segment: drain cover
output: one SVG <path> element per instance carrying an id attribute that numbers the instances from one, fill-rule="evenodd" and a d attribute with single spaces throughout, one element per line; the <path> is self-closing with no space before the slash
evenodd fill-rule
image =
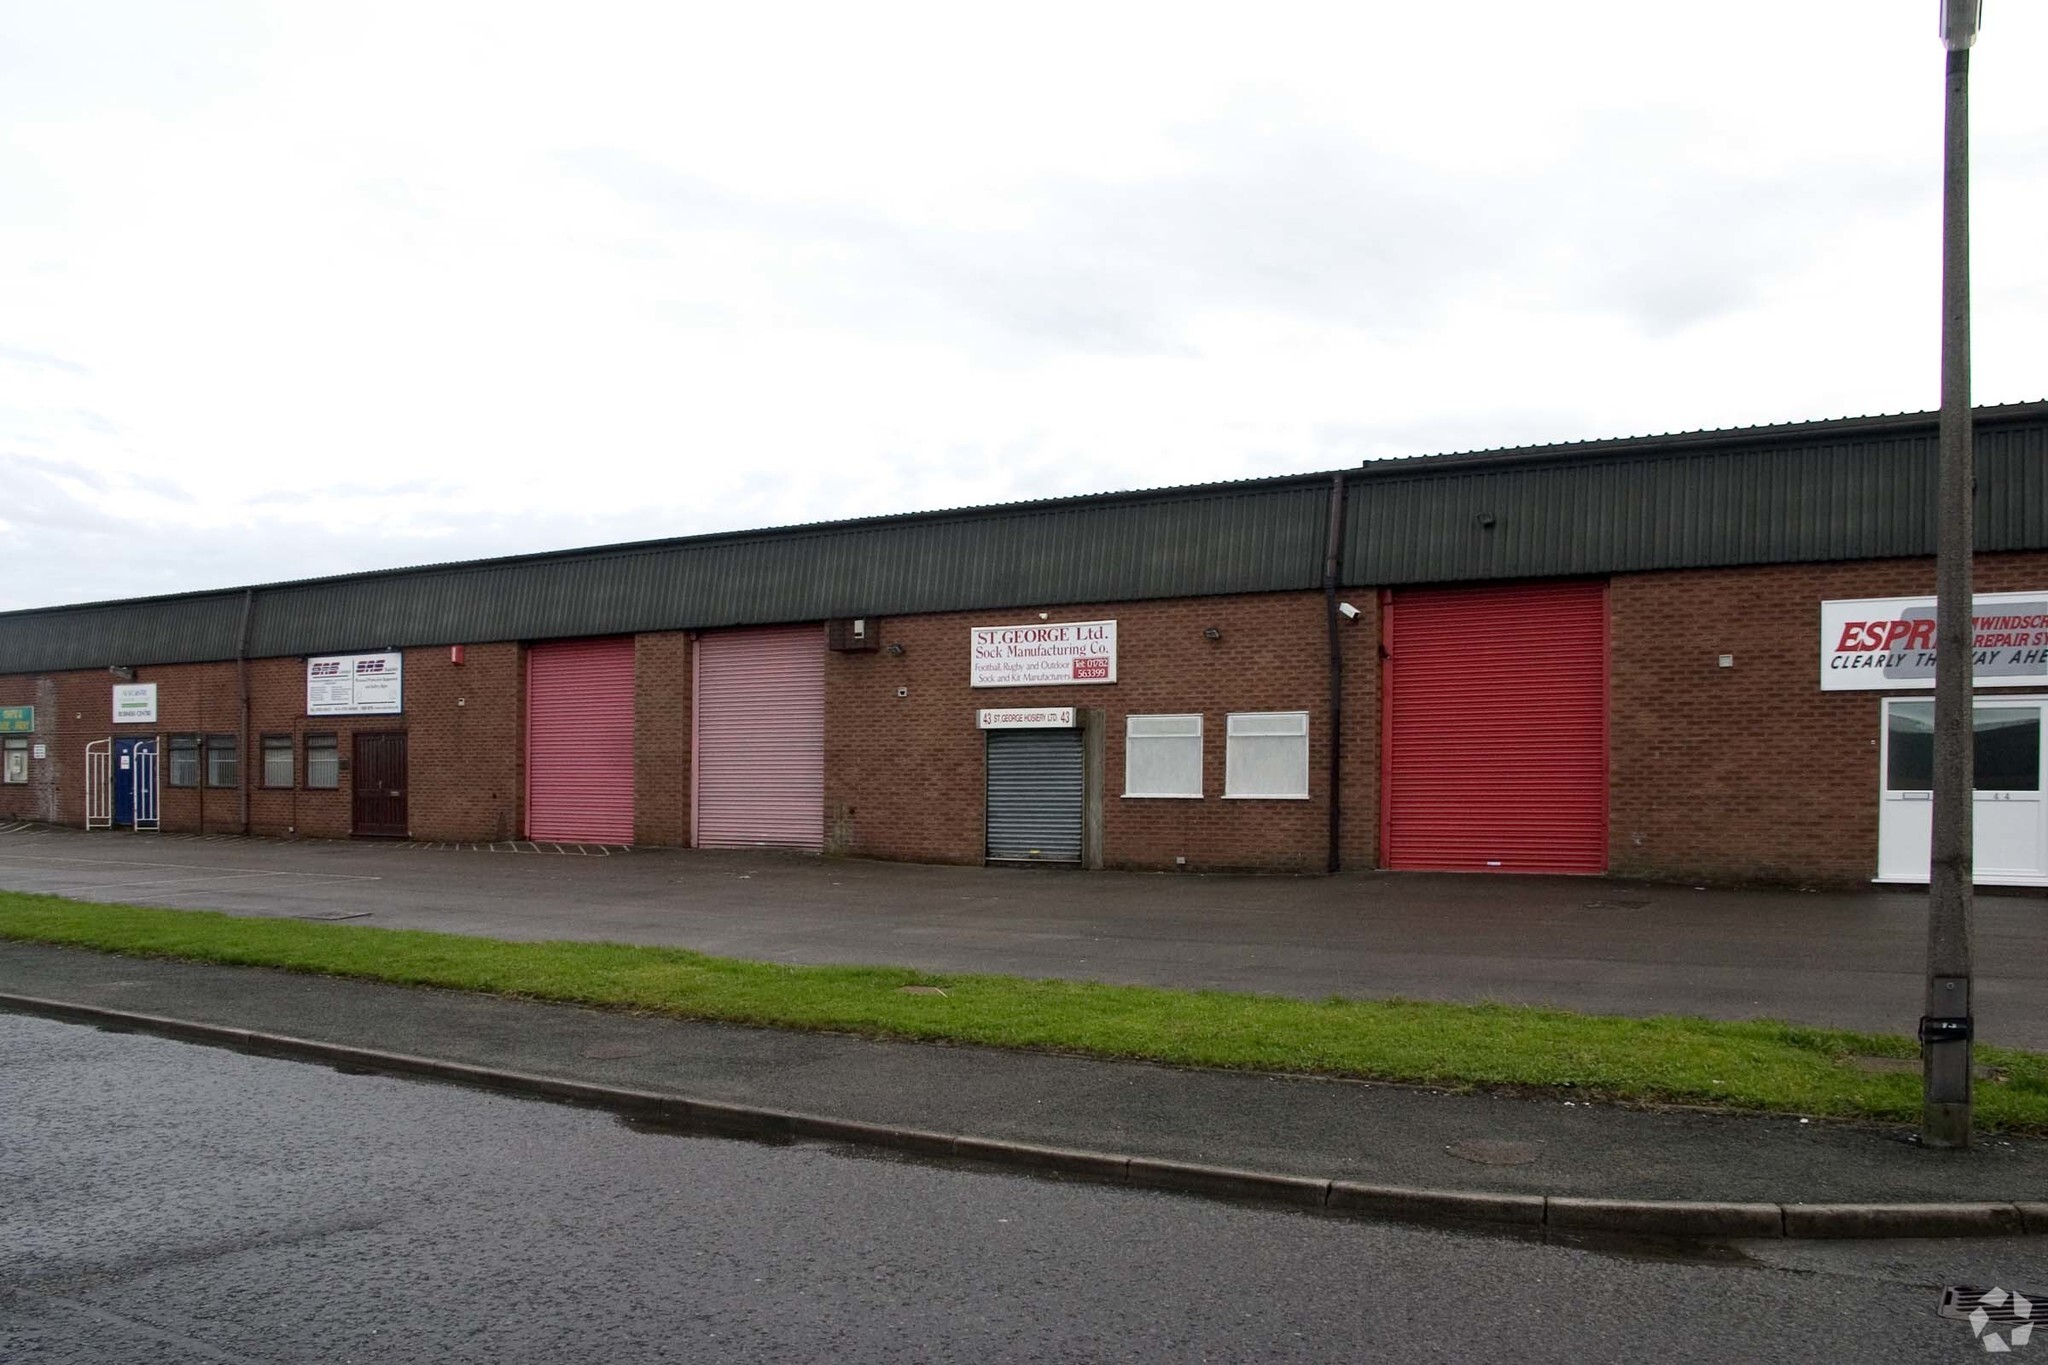
<path id="1" fill-rule="evenodd" d="M 600 1043 L 585 1049 L 580 1055 L 586 1059 L 601 1060 L 625 1059 L 647 1055 L 649 1048 L 625 1043 Z"/>
<path id="2" fill-rule="evenodd" d="M 1989 1325 L 2013 1327 L 2048 1321 L 2048 1293 L 2032 1294 L 2000 1288 L 1982 1289 L 1970 1286 L 1952 1286 L 1944 1288 L 1938 1312 L 1941 1317 L 1969 1321 L 1981 1310 Z"/>
<path id="3" fill-rule="evenodd" d="M 1541 1156 L 1541 1143 L 1479 1138 L 1461 1140 L 1447 1145 L 1445 1151 L 1451 1155 L 1473 1163 L 1491 1165 L 1520 1165 L 1533 1163 Z"/>

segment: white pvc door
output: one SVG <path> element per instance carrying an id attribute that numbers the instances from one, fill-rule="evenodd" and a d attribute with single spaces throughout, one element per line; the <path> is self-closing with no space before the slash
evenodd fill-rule
<path id="1" fill-rule="evenodd" d="M 2048 800 L 2044 800 L 2044 772 L 2048 767 L 2044 736 L 2048 731 L 2048 697 L 1979 697 L 1974 705 L 1975 773 L 1973 809 L 1974 881 L 1987 885 L 2048 885 Z M 1929 875 L 1932 799 L 1932 699 L 1887 699 L 1884 711 L 1878 881 L 1925 883 Z"/>

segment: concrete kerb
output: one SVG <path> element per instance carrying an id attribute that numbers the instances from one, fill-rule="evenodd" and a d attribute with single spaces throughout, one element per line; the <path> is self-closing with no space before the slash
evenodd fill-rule
<path id="1" fill-rule="evenodd" d="M 348 1072 L 403 1075 L 594 1108 L 685 1130 L 777 1141 L 806 1140 L 867 1146 L 1224 1200 L 1277 1204 L 1340 1215 L 1570 1237 L 1593 1235 L 1693 1240 L 1958 1237 L 2048 1235 L 2048 1203 L 1965 1201 L 1950 1203 L 1745 1203 L 1577 1198 L 1496 1192 L 1391 1187 L 976 1137 L 726 1103 L 547 1076 L 2 992 L 0 1009 L 276 1058 L 321 1063 Z"/>

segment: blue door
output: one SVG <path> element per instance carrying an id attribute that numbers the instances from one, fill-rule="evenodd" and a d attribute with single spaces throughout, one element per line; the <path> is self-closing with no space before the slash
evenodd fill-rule
<path id="1" fill-rule="evenodd" d="M 115 739 L 113 759 L 113 826 L 117 828 L 134 827 L 136 782 L 139 761 L 135 752 L 138 745 L 150 742 L 140 738 Z"/>

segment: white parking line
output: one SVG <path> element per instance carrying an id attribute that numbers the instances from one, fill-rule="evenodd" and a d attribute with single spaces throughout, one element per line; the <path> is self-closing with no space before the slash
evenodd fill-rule
<path id="1" fill-rule="evenodd" d="M 381 880 L 381 878 L 338 875 L 323 878 L 320 874 L 277 873 L 267 872 L 238 872 L 195 877 L 167 878 L 125 882 L 80 884 L 62 889 L 59 894 L 88 891 L 95 892 L 110 889 L 130 889 L 140 887 L 183 885 L 195 883 L 215 883 L 234 880 L 245 880 L 266 876 L 301 876 L 311 881 L 328 880 Z"/>
<path id="2" fill-rule="evenodd" d="M 26 855 L 0 854 L 0 868 L 11 862 L 46 862 L 69 863 L 113 869 L 140 868 L 165 868 L 199 870 L 206 868 L 207 864 L 199 864 L 119 859 L 114 860 L 58 857 L 50 855 Z M 246 869 L 237 871 L 236 875 L 315 878 L 329 880 L 383 880 L 380 875 L 303 872 L 292 870 L 266 870 Z"/>

